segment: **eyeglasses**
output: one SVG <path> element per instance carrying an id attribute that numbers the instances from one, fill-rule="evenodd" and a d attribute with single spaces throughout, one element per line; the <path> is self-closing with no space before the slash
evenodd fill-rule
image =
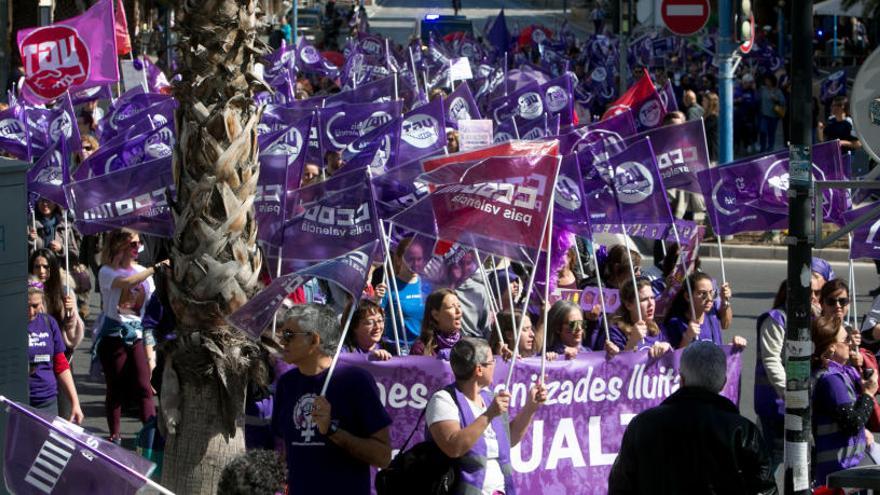
<path id="1" fill-rule="evenodd" d="M 843 307 L 847 306 L 850 302 L 849 298 L 844 297 L 840 298 L 825 298 L 825 304 L 832 307 L 837 306 Z"/>
<path id="2" fill-rule="evenodd" d="M 373 320 L 369 319 L 363 320 L 363 324 L 368 328 L 371 328 L 384 324 L 384 318 L 378 318 Z"/>
<path id="3" fill-rule="evenodd" d="M 697 297 L 705 299 L 710 298 L 714 298 L 716 294 L 716 290 L 704 290 L 700 291 L 693 292 Z"/>
<path id="4" fill-rule="evenodd" d="M 573 320 L 575 321 L 570 321 L 565 324 L 572 330 L 570 331 L 577 331 L 585 328 L 585 321 L 583 320 Z"/>
<path id="5" fill-rule="evenodd" d="M 490 362 L 480 363 L 480 367 L 481 366 L 485 368 L 492 366 L 495 364 L 495 361 L 488 361 Z"/>
<path id="6" fill-rule="evenodd" d="M 288 342 L 293 339 L 297 335 L 307 335 L 313 332 L 302 331 L 298 331 L 284 330 L 281 334 L 281 340 L 284 342 Z"/>

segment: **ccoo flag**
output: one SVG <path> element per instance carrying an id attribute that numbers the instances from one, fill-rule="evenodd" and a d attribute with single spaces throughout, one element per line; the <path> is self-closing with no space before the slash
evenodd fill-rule
<path id="1" fill-rule="evenodd" d="M 100 0 L 83 14 L 47 26 L 18 30 L 17 43 L 25 73 L 25 81 L 21 94 L 32 103 L 44 103 L 54 99 L 68 91 L 73 92 L 99 85 L 118 81 L 119 77 L 113 6 L 113 0 Z"/>
<path id="2" fill-rule="evenodd" d="M 155 464 L 129 450 L 91 435 L 79 426 L 41 412 L 33 411 L 2 397 L 8 408 L 8 421 L 6 429 L 4 469 L 4 479 L 7 489 L 12 493 L 23 495 L 28 494 L 74 493 L 97 495 L 136 494 L 147 482 L 147 477 L 155 469 Z"/>
<path id="3" fill-rule="evenodd" d="M 258 341 L 263 331 L 267 329 L 287 295 L 312 278 L 316 278 L 333 282 L 347 292 L 357 302 L 367 282 L 367 276 L 372 263 L 381 257 L 380 241 L 374 240 L 338 256 L 307 267 L 295 272 L 276 278 L 266 287 L 233 313 L 227 317 L 228 323 L 252 338 Z"/>

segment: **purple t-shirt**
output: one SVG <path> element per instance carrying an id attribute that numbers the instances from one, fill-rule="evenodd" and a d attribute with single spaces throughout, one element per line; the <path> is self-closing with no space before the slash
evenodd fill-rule
<path id="1" fill-rule="evenodd" d="M 356 459 L 319 433 L 317 426 L 311 420 L 310 415 L 326 376 L 326 371 L 314 376 L 307 376 L 300 373 L 298 369 L 293 369 L 282 376 L 277 383 L 275 401 L 272 419 L 272 428 L 275 435 L 283 438 L 287 456 L 289 493 L 294 494 L 327 493 L 354 494 L 369 494 L 371 490 L 370 465 Z M 326 396 L 331 405 L 331 419 L 339 421 L 339 428 L 353 435 L 366 438 L 391 424 L 391 420 L 381 402 L 375 380 L 368 372 L 359 368 L 341 365 L 337 368 L 330 382 Z"/>
<path id="2" fill-rule="evenodd" d="M 60 330 L 54 318 L 48 314 L 40 313 L 28 325 L 28 335 L 29 345 L 28 349 L 30 405 L 36 407 L 42 406 L 55 398 L 57 394 L 57 382 L 54 371 L 53 357 L 57 354 L 65 352 L 65 347 Z"/>
<path id="3" fill-rule="evenodd" d="M 703 340 L 711 341 L 717 345 L 723 345 L 723 339 L 720 321 L 717 315 L 717 309 L 714 305 L 710 312 L 705 314 L 701 327 L 701 331 L 698 340 L 705 341 Z M 678 348 L 681 343 L 683 336 L 686 332 L 688 327 L 688 321 L 686 317 L 674 317 L 664 324 L 664 327 L 668 341 L 674 348 Z"/>

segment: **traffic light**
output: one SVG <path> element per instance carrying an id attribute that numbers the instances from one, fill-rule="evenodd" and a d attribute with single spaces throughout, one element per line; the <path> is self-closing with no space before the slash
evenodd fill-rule
<path id="1" fill-rule="evenodd" d="M 735 7 L 736 10 L 734 18 L 734 41 L 739 46 L 741 51 L 748 52 L 752 46 L 754 38 L 754 17 L 751 0 L 736 0 Z"/>

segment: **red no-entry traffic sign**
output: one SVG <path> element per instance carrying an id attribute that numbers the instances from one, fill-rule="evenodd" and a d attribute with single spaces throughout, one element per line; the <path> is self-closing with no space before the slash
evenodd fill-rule
<path id="1" fill-rule="evenodd" d="M 703 28 L 707 21 L 710 13 L 710 8 L 708 0 L 663 0 L 661 4 L 661 16 L 667 28 L 675 34 L 683 36 L 691 35 Z"/>

